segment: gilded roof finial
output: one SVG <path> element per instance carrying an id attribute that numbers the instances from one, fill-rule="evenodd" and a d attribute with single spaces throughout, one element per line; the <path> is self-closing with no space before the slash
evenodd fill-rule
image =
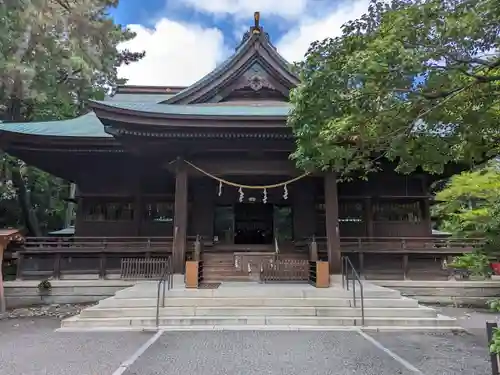
<path id="1" fill-rule="evenodd" d="M 256 11 L 258 12 L 254 12 L 254 25 L 252 29 L 252 32 L 255 34 L 260 34 L 261 30 L 260 23 L 260 12 Z"/>

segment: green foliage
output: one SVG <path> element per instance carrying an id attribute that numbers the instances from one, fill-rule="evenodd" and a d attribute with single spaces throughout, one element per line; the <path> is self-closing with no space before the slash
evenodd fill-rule
<path id="1" fill-rule="evenodd" d="M 448 265 L 449 267 L 470 270 L 470 274 L 474 276 L 488 276 L 491 274 L 490 259 L 487 255 L 481 252 L 477 251 L 477 252 L 463 254 L 454 258 L 452 263 Z"/>
<path id="2" fill-rule="evenodd" d="M 490 310 L 494 312 L 500 312 L 500 299 L 493 299 L 488 301 L 487 300 L 487 304 Z"/>
<path id="3" fill-rule="evenodd" d="M 500 254 L 500 170 L 496 162 L 491 162 L 490 164 L 478 170 L 466 172 L 453 176 L 443 190 L 437 192 L 436 197 L 437 204 L 432 207 L 433 215 L 441 220 L 441 229 L 450 232 L 456 237 L 475 238 L 482 238 L 486 240 L 484 250 L 489 254 Z"/>
<path id="4" fill-rule="evenodd" d="M 117 50 L 118 44 L 135 37 L 128 29 L 114 23 L 108 14 L 108 9 L 117 5 L 119 0 L 6 0 L 0 2 L 0 119 L 12 122 L 58 120 L 76 117 L 86 112 L 88 99 L 102 99 L 116 84 L 125 82 L 117 77 L 117 68 L 123 63 L 128 64 L 143 57 L 144 53 Z M 58 229 L 63 225 L 65 204 L 61 199 L 67 196 L 68 183 L 39 170 L 5 154 L 0 154 L 1 173 L 0 178 L 0 225 L 18 227 L 25 225 L 31 235 L 39 235 L 49 230 Z"/>
<path id="5" fill-rule="evenodd" d="M 439 217 L 443 223 L 441 229 L 450 232 L 459 237 L 483 237 L 492 234 L 495 238 L 500 230 L 500 169 L 493 163 L 485 167 L 474 171 L 468 171 L 451 177 L 444 189 L 436 193 L 437 204 L 432 207 L 433 215 Z"/>
<path id="6" fill-rule="evenodd" d="M 302 82 L 291 94 L 293 109 L 288 121 L 297 138 L 297 148 L 292 157 L 300 168 L 309 169 L 336 170 L 343 176 L 368 172 L 377 168 L 378 161 L 383 158 L 396 162 L 398 171 L 408 173 L 421 166 L 426 172 L 441 173 L 446 163 L 453 162 L 474 163 L 498 152 L 500 112 L 500 8 L 497 0 L 394 0 L 389 4 L 381 0 L 372 0 L 368 13 L 359 19 L 345 24 L 340 37 L 326 39 L 311 44 L 304 61 L 296 66 Z"/>
<path id="7" fill-rule="evenodd" d="M 494 328 L 493 333 L 492 340 L 489 347 L 491 353 L 493 353 L 500 354 L 500 329 L 498 328 Z"/>
<path id="8" fill-rule="evenodd" d="M 46 233 L 50 231 L 60 229 L 64 223 L 66 211 L 66 203 L 62 200 L 68 196 L 69 188 L 69 183 L 48 174 L 36 168 L 28 166 L 18 160 L 4 153 L 0 155 L 1 170 L 3 171 L 1 178 L 2 183 L 0 187 L 0 227 L 11 227 L 22 228 L 25 224 L 23 213 L 19 204 L 18 196 L 18 192 L 12 181 L 12 174 L 15 169 L 24 177 L 26 187 L 30 195 L 32 205 L 42 233 Z"/>
<path id="9" fill-rule="evenodd" d="M 490 352 L 493 353 L 500 354 L 500 329 L 496 327 L 493 331 L 492 339 L 489 346 Z M 490 310 L 494 312 L 500 312 L 500 299 L 492 299 L 487 302 L 487 304 Z"/>
<path id="10" fill-rule="evenodd" d="M 118 82 L 117 67 L 124 63 L 128 63 L 140 59 L 144 54 L 118 50 L 117 45 L 134 37 L 133 33 L 114 23 L 107 13 L 108 7 L 118 5 L 118 0 L 83 0 L 76 2 L 69 2 L 65 0 L 11 0 L 0 3 L 0 104 L 13 121 L 36 119 L 57 119 L 74 116 L 84 110 L 86 100 L 106 92 Z M 20 99 L 20 108 L 11 108 Z"/>
<path id="11" fill-rule="evenodd" d="M 49 280 L 47 279 L 44 280 L 42 280 L 37 286 L 38 289 L 40 293 L 46 293 L 52 290 L 52 286 Z"/>

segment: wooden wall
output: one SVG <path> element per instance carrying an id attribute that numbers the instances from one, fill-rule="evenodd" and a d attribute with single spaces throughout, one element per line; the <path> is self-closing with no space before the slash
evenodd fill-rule
<path id="1" fill-rule="evenodd" d="M 81 193 L 77 212 L 76 236 L 173 236 L 173 205 L 175 197 L 175 175 L 163 169 L 144 169 L 139 172 L 127 169 L 119 169 L 104 176 L 96 170 L 96 177 L 79 186 Z M 370 176 L 368 181 L 357 180 L 352 182 L 339 183 L 339 227 L 341 237 L 402 237 L 431 235 L 431 224 L 425 197 L 426 187 L 419 176 L 403 176 L 388 172 Z M 283 198 L 283 188 L 268 189 L 268 203 L 292 206 L 294 239 L 301 239 L 315 235 L 322 237 L 325 233 L 324 210 L 324 185 L 322 177 L 308 177 L 287 186 L 289 193 L 288 201 Z M 214 213 L 216 205 L 229 205 L 239 202 L 239 193 L 236 187 L 223 186 L 221 195 L 217 194 L 219 183 L 207 177 L 190 176 L 188 182 L 188 198 L 189 204 L 188 235 L 199 234 L 206 238 L 214 238 Z M 227 176 L 227 180 L 253 185 L 267 184 L 287 180 L 288 176 Z M 92 211 L 98 204 L 110 206 L 121 203 L 129 206 L 118 215 L 109 212 L 106 218 L 98 217 Z M 244 202 L 252 196 L 260 203 L 264 193 L 260 190 L 244 190 Z M 130 208 L 133 214 L 127 213 Z"/>

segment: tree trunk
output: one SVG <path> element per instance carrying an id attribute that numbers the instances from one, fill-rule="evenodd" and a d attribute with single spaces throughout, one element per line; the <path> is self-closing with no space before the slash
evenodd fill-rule
<path id="1" fill-rule="evenodd" d="M 41 236 L 41 231 L 36 214 L 33 210 L 31 203 L 31 197 L 30 192 L 26 189 L 26 185 L 23 178 L 19 165 L 12 165 L 12 181 L 17 193 L 18 202 L 19 202 L 25 224 L 30 234 L 36 236 Z M 15 122 L 19 122 L 24 120 L 22 108 L 22 100 L 20 99 L 22 96 L 22 82 L 18 73 L 16 81 L 14 84 L 14 89 L 9 99 L 8 113 L 9 121 Z"/>
<path id="2" fill-rule="evenodd" d="M 12 167 L 12 179 L 14 187 L 16 188 L 18 201 L 20 205 L 21 210 L 23 214 L 24 221 L 30 235 L 36 236 L 40 236 L 42 235 L 36 214 L 32 208 L 31 202 L 31 198 L 30 194 L 27 189 L 23 178 L 21 174 L 19 166 Z"/>
<path id="3" fill-rule="evenodd" d="M 69 195 L 70 201 L 67 202 L 67 205 L 65 217 L 65 228 L 66 228 L 70 227 L 73 221 L 74 214 L 73 216 L 74 206 L 75 206 L 73 200 L 75 199 L 76 191 L 76 184 L 72 183 L 70 183 L 69 191 Z"/>

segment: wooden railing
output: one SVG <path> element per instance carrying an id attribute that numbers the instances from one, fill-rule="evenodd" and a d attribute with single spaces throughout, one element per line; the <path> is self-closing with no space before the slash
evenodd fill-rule
<path id="1" fill-rule="evenodd" d="M 165 273 L 165 271 L 169 263 L 169 257 L 155 257 L 151 258 L 123 258 L 121 261 L 121 268 L 120 279 L 131 280 L 147 279 L 160 280 Z"/>
<path id="2" fill-rule="evenodd" d="M 122 262 L 124 258 L 148 259 L 152 258 L 165 257 L 172 253 L 173 237 L 73 237 L 69 238 L 59 237 L 27 237 L 18 253 L 17 268 L 17 278 L 52 278 L 57 279 L 72 275 L 73 277 L 86 278 L 119 278 L 122 273 Z"/>
<path id="3" fill-rule="evenodd" d="M 481 239 L 467 239 L 447 238 L 425 237 L 364 237 L 340 237 L 341 252 L 363 252 L 386 253 L 406 253 L 410 252 L 415 253 L 448 253 L 452 254 L 471 251 L 482 246 L 485 240 Z M 325 237 L 315 237 L 319 252 L 325 249 L 327 240 Z"/>
<path id="4" fill-rule="evenodd" d="M 172 250 L 173 237 L 68 237 L 27 237 L 23 244 L 22 252 L 26 253 L 55 252 L 134 252 L 159 251 L 163 252 Z"/>
<path id="5" fill-rule="evenodd" d="M 291 259 L 278 259 L 273 262 L 263 262 L 260 273 L 260 280 L 265 283 L 268 282 L 301 281 L 307 282 L 309 279 L 309 260 Z"/>
<path id="6" fill-rule="evenodd" d="M 274 263 L 277 257 L 276 253 L 272 252 L 234 252 L 233 254 L 234 264 L 236 269 L 244 272 L 248 272 L 248 274 L 259 273 L 261 269 L 261 265 L 265 263 Z"/>
<path id="7" fill-rule="evenodd" d="M 357 272 L 367 277 L 377 279 L 428 279 L 443 280 L 448 279 L 448 272 L 443 268 L 444 260 L 449 261 L 453 256 L 473 251 L 482 247 L 484 240 L 480 239 L 468 239 L 425 237 L 403 237 L 399 238 L 389 237 L 340 237 L 340 248 L 342 256 L 348 256 L 353 263 Z M 310 254 L 315 254 L 312 250 L 317 249 L 318 258 L 324 261 L 328 260 L 326 237 L 316 237 L 306 242 L 298 243 L 299 246 L 309 245 Z"/>
<path id="8" fill-rule="evenodd" d="M 293 259 L 281 259 L 278 238 L 274 237 L 274 257 L 267 261 L 261 261 L 259 277 L 260 281 L 265 283 L 274 281 L 278 282 L 295 281 L 309 281 L 309 260 Z"/>

